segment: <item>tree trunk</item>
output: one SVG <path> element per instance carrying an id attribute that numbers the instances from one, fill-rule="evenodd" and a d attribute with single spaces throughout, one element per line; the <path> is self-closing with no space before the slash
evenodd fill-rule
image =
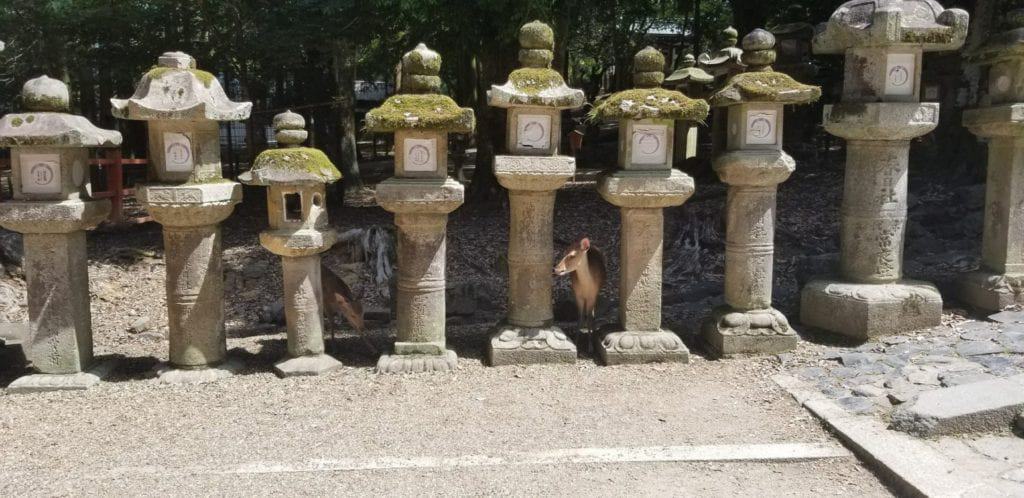
<path id="1" fill-rule="evenodd" d="M 499 190 L 499 185 L 494 173 L 494 158 L 496 154 L 495 134 L 494 127 L 495 115 L 500 114 L 497 110 L 489 106 L 487 100 L 487 91 L 492 80 L 491 76 L 495 73 L 494 66 L 498 65 L 495 57 L 488 59 L 492 62 L 486 65 L 481 62 L 481 58 L 477 57 L 475 61 L 476 87 L 475 111 L 477 116 L 477 124 L 475 132 L 475 139 L 477 150 L 474 172 L 470 186 L 469 196 L 471 201 L 490 201 L 495 199 Z"/>
<path id="2" fill-rule="evenodd" d="M 343 186 L 345 191 L 349 192 L 362 188 L 363 184 L 359 169 L 356 138 L 355 99 L 355 81 L 357 61 L 357 50 L 355 44 L 347 40 L 335 42 L 334 48 L 333 61 L 334 78 L 337 90 L 337 108 L 339 148 L 339 164 L 343 178 Z"/>
<path id="3" fill-rule="evenodd" d="M 557 71 L 564 75 L 567 81 L 569 80 L 568 50 L 571 24 L 571 16 L 576 4 L 575 0 L 559 0 L 556 4 L 556 16 L 554 30 L 556 43 L 552 67 Z"/>

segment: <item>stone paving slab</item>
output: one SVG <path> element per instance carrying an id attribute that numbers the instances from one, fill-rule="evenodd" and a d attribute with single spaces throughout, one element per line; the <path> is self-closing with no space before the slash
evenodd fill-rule
<path id="1" fill-rule="evenodd" d="M 889 430 L 883 421 L 871 414 L 853 414 L 808 383 L 788 374 L 778 374 L 772 378 L 839 437 L 852 451 L 901 494 L 908 496 L 950 497 L 983 496 L 1024 496 L 1024 464 L 1016 454 L 1024 455 L 1024 440 L 1011 436 L 985 436 L 974 440 L 946 437 L 935 440 L 923 440 L 901 432 Z"/>
<path id="2" fill-rule="evenodd" d="M 1015 418 L 1024 406 L 1024 374 L 1011 377 L 994 379 L 927 391 L 921 394 L 914 403 L 896 410 L 892 419 L 893 428 L 921 436 L 951 435 L 1006 430 L 1011 428 Z"/>

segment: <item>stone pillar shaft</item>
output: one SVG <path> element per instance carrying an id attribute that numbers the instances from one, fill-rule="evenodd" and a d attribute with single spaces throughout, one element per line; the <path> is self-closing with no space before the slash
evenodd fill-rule
<path id="1" fill-rule="evenodd" d="M 725 302 L 735 310 L 746 311 L 771 308 L 772 297 L 775 211 L 776 205 L 776 186 L 734 186 L 729 186 L 726 208 L 727 224 L 725 278 Z"/>
<path id="2" fill-rule="evenodd" d="M 619 318 L 623 329 L 629 331 L 659 331 L 661 326 L 663 240 L 663 208 L 633 208 L 622 207 L 621 212 L 621 228 L 620 259 L 623 263 L 621 270 Z"/>
<path id="3" fill-rule="evenodd" d="M 320 254 L 306 256 L 292 257 L 282 257 L 284 297 L 284 307 L 287 325 L 288 351 L 291 357 L 318 355 L 324 354 L 324 309 L 321 282 Z"/>
<path id="4" fill-rule="evenodd" d="M 170 351 L 169 357 L 171 365 L 184 369 L 195 369 L 208 367 L 223 362 L 226 356 L 226 338 L 223 323 L 223 287 L 221 247 L 222 237 L 219 224 L 186 227 L 164 226 L 164 248 L 166 264 L 166 282 Z"/>
<path id="5" fill-rule="evenodd" d="M 841 275 L 856 283 L 886 284 L 895 282 L 902 278 L 904 237 L 907 214 L 907 177 L 909 154 L 909 141 L 879 141 L 849 140 L 847 146 L 847 165 L 841 213 Z"/>
<path id="6" fill-rule="evenodd" d="M 88 282 L 88 270 L 85 231 L 77 230 L 67 233 L 25 233 L 23 239 L 25 259 L 24 267 L 28 292 L 28 306 L 30 326 L 30 334 L 26 346 L 26 355 L 36 371 L 45 374 L 72 374 L 80 372 L 89 367 L 93 360 L 91 321 Z"/>
<path id="7" fill-rule="evenodd" d="M 446 235 L 447 213 L 396 213 L 395 222 L 398 228 L 398 270 L 397 297 L 399 313 L 397 319 L 397 342 L 395 348 L 396 354 L 445 354 L 445 299 Z"/>
<path id="8" fill-rule="evenodd" d="M 995 136 L 990 138 L 986 193 L 985 222 L 982 255 L 982 262 L 984 267 L 997 273 L 1017 276 L 1024 275 L 1024 237 L 1024 137 Z"/>
<path id="9" fill-rule="evenodd" d="M 509 287 L 509 325 L 521 327 L 541 327 L 549 325 L 553 319 L 551 258 L 553 253 L 553 220 L 555 191 L 523 191 L 509 190 L 510 214 L 508 259 Z"/>

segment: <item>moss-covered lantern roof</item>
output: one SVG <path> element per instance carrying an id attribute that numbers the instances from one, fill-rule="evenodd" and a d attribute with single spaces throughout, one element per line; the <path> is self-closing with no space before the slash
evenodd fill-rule
<path id="1" fill-rule="evenodd" d="M 991 35 L 981 47 L 966 55 L 969 61 L 977 64 L 990 65 L 1013 59 L 1019 60 L 1024 58 L 1024 7 L 1012 10 L 1004 15 L 999 27 L 1003 29 Z"/>
<path id="2" fill-rule="evenodd" d="M 678 91 L 659 88 L 664 79 L 664 71 L 665 59 L 661 52 L 651 47 L 647 47 L 636 54 L 634 58 L 634 84 L 637 88 L 616 93 L 604 100 L 591 111 L 591 117 L 599 119 L 665 119 L 691 121 L 704 121 L 709 111 L 709 105 L 702 99 L 692 99 Z"/>
<path id="3" fill-rule="evenodd" d="M 412 51 L 406 53 L 402 59 L 402 75 L 400 93 L 390 97 L 380 106 L 368 112 L 365 121 L 367 130 L 377 132 L 393 132 L 401 130 L 426 130 L 456 133 L 471 133 L 475 127 L 475 115 L 472 109 L 459 107 L 450 97 L 440 94 L 441 86 L 440 72 L 442 59 L 439 54 L 420 42 Z"/>
<path id="4" fill-rule="evenodd" d="M 692 83 L 705 85 L 714 82 L 714 76 L 701 69 L 696 67 L 696 58 L 691 54 L 686 54 L 683 59 L 679 68 L 664 79 L 664 85 L 671 87 L 678 87 L 692 82 Z"/>
<path id="5" fill-rule="evenodd" d="M 488 93 L 489 105 L 504 108 L 523 106 L 536 106 L 560 109 L 575 109 L 583 106 L 586 101 L 583 90 L 568 88 L 562 75 L 550 67 L 554 54 L 554 32 L 548 25 L 539 21 L 533 21 L 522 26 L 519 32 L 519 60 L 522 66 L 510 73 L 508 81 L 502 85 L 493 85 Z"/>
<path id="6" fill-rule="evenodd" d="M 140 120 L 204 120 L 231 121 L 244 120 L 250 116 L 252 102 L 233 102 L 226 95 L 218 80 L 211 73 L 196 69 L 195 59 L 183 52 L 167 52 L 158 58 L 158 64 L 142 76 L 132 97 L 125 99 L 111 99 L 113 115 L 121 119 Z"/>
<path id="7" fill-rule="evenodd" d="M 969 19 L 968 13 L 960 9 L 945 9 L 936 0 L 850 0 L 838 7 L 827 22 L 818 30 L 813 40 L 814 52 L 820 54 L 841 54 L 850 49 L 863 47 L 920 46 L 925 52 L 954 50 L 963 45 L 967 34 Z"/>
<path id="8" fill-rule="evenodd" d="M 318 149 L 299 146 L 306 140 L 305 121 L 301 115 L 287 111 L 276 116 L 273 121 L 276 140 L 281 148 L 265 150 L 258 155 L 251 170 L 240 175 L 239 180 L 244 184 L 266 186 L 273 184 L 332 183 L 342 178 L 341 173 L 323 152 Z"/>
<path id="9" fill-rule="evenodd" d="M 67 113 L 69 109 L 69 92 L 67 87 L 62 81 L 43 76 L 25 82 L 21 94 L 21 103 L 27 112 L 7 115 L 0 119 L 0 147 L 37 146 L 66 148 L 77 147 L 110 147 L 119 146 L 123 140 L 121 134 L 117 131 L 98 128 L 85 118 Z"/>
<path id="10" fill-rule="evenodd" d="M 773 71 L 771 65 L 775 60 L 775 37 L 768 30 L 756 29 L 743 38 L 743 62 L 749 71 L 733 76 L 724 87 L 709 98 L 709 103 L 714 107 L 761 102 L 783 104 L 804 104 L 814 102 L 822 96 L 820 87 L 804 84 L 783 73 Z"/>

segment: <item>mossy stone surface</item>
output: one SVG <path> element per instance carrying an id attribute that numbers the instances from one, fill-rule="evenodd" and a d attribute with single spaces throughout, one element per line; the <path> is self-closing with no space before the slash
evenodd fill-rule
<path id="1" fill-rule="evenodd" d="M 709 103 L 715 107 L 757 102 L 788 104 L 805 104 L 813 102 L 819 99 L 821 95 L 820 87 L 802 84 L 784 73 L 769 71 L 742 73 L 734 76 L 724 87 L 709 98 Z"/>
<path id="2" fill-rule="evenodd" d="M 217 78 L 213 74 L 206 71 L 195 69 L 186 69 L 155 66 L 144 75 L 150 79 L 161 79 L 167 74 L 173 72 L 188 72 L 195 76 L 206 88 L 210 88 L 211 82 Z"/>
<path id="3" fill-rule="evenodd" d="M 436 52 L 430 51 L 424 46 L 422 50 L 419 49 L 410 51 L 403 56 L 403 70 L 408 74 L 435 76 L 440 73 L 442 63 L 442 59 Z"/>
<path id="4" fill-rule="evenodd" d="M 550 50 L 534 49 L 521 49 L 518 55 L 518 59 L 523 66 L 527 68 L 549 68 L 554 57 L 554 53 Z"/>
<path id="5" fill-rule="evenodd" d="M 649 46 L 635 54 L 634 59 L 634 72 L 663 72 L 666 64 L 665 57 L 660 51 Z"/>
<path id="6" fill-rule="evenodd" d="M 658 87 L 663 83 L 665 76 L 663 72 L 657 71 L 650 72 L 641 72 L 633 74 L 633 82 L 635 87 L 642 88 L 647 88 Z"/>
<path id="7" fill-rule="evenodd" d="M 317 149 L 305 147 L 288 147 L 284 148 L 266 150 L 258 155 L 251 170 L 239 177 L 245 183 L 255 185 L 268 185 L 272 183 L 332 183 L 342 178 L 341 173 L 323 152 Z"/>
<path id="8" fill-rule="evenodd" d="M 519 33 L 519 43 L 521 48 L 526 49 L 539 49 L 554 50 L 554 33 L 551 27 L 540 21 L 534 21 L 521 26 Z"/>
<path id="9" fill-rule="evenodd" d="M 520 68 L 510 73 L 509 82 L 519 91 L 528 95 L 536 95 L 544 90 L 556 88 L 565 85 L 562 75 L 552 69 L 530 68 Z"/>
<path id="10" fill-rule="evenodd" d="M 368 112 L 366 116 L 366 127 L 369 131 L 380 132 L 393 132 L 399 130 L 418 129 L 465 133 L 472 132 L 475 126 L 475 116 L 472 109 L 459 107 L 450 97 L 436 94 L 399 94 L 390 97 L 379 107 Z"/>
<path id="11" fill-rule="evenodd" d="M 591 119 L 651 119 L 655 118 L 680 120 L 696 122 L 703 121 L 709 113 L 709 106 L 703 99 L 692 99 L 677 91 L 658 88 L 645 88 L 628 90 L 614 94 L 595 107 L 590 114 Z"/>

